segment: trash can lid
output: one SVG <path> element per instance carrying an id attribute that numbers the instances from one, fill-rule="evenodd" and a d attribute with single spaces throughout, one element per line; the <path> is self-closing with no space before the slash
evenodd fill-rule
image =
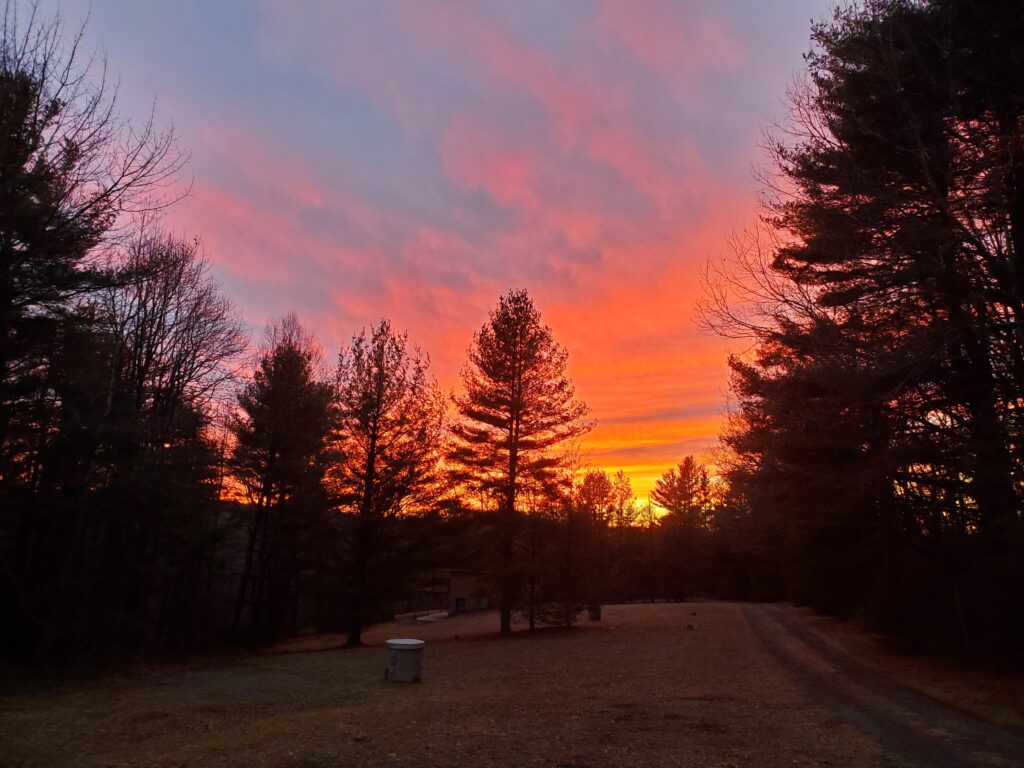
<path id="1" fill-rule="evenodd" d="M 417 639 L 403 638 L 397 638 L 395 639 L 389 639 L 385 642 L 389 648 L 398 650 L 403 649 L 409 650 L 414 649 L 419 649 L 424 647 L 425 641 Z"/>

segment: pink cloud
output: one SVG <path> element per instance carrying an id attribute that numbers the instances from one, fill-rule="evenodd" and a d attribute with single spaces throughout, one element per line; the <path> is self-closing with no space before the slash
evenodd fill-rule
<path id="1" fill-rule="evenodd" d="M 442 139 L 441 154 L 445 169 L 450 178 L 465 189 L 485 191 L 498 203 L 535 210 L 539 201 L 536 189 L 537 155 L 524 148 L 499 147 L 494 133 L 486 126 L 475 124 L 463 117 L 456 117 L 447 125 Z"/>
<path id="2" fill-rule="evenodd" d="M 271 6 L 265 48 L 274 60 L 305 63 L 330 83 L 339 101 L 357 92 L 389 115 L 416 146 L 416 160 L 436 160 L 441 177 L 390 205 L 380 187 L 364 190 L 342 170 L 329 171 L 297 142 L 282 142 L 252 129 L 245 115 L 210 116 L 196 151 L 216 158 L 219 177 L 200 180 L 188 209 L 189 226 L 204 235 L 216 264 L 255 296 L 244 310 L 253 322 L 294 307 L 315 328 L 331 354 L 362 326 L 386 315 L 431 355 L 441 384 L 454 387 L 468 345 L 500 294 L 512 288 L 528 287 L 558 339 L 568 347 L 579 394 L 606 423 L 593 433 L 589 444 L 608 467 L 639 466 L 629 447 L 648 445 L 643 484 L 678 460 L 678 445 L 705 446 L 714 440 L 718 417 L 707 409 L 724 387 L 725 344 L 696 334 L 691 318 L 700 261 L 721 251 L 728 231 L 749 221 L 755 210 L 749 192 L 726 181 L 690 135 L 653 132 L 638 119 L 637 70 L 675 84 L 665 93 L 689 92 L 702 73 L 740 67 L 744 52 L 706 11 L 652 3 L 605 2 L 588 30 L 592 68 L 570 57 L 558 58 L 521 39 L 477 6 L 395 5 L 391 17 L 374 4 L 354 8 L 314 0 L 299 13 L 290 6 Z M 422 60 L 448 63 L 427 82 L 417 66 Z M 452 89 L 452 103 L 442 103 L 431 86 Z M 385 22 L 389 36 L 370 34 Z M 611 60 L 637 65 L 608 68 Z"/>
<path id="3" fill-rule="evenodd" d="M 680 4 L 653 0 L 637 3 L 630 0 L 604 0 L 598 19 L 598 27 L 602 36 L 656 74 L 677 81 L 705 71 L 737 69 L 743 61 L 744 53 L 740 45 L 709 13 L 708 5 L 693 3 Z"/>

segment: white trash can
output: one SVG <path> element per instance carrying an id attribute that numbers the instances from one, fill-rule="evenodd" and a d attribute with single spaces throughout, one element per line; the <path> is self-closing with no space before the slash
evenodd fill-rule
<path id="1" fill-rule="evenodd" d="M 388 657 L 385 672 L 385 680 L 401 682 L 421 682 L 422 653 L 426 642 L 418 639 L 398 638 L 386 640 Z"/>

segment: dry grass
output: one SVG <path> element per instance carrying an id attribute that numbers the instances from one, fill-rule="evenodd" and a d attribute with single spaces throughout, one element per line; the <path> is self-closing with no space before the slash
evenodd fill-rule
<path id="1" fill-rule="evenodd" d="M 624 766 L 872 766 L 886 764 L 876 745 L 820 703 L 811 701 L 753 635 L 737 605 L 711 603 L 608 606 L 602 622 L 499 639 L 495 614 L 464 616 L 433 624 L 380 625 L 366 633 L 370 648 L 340 650 L 340 637 L 307 638 L 229 663 L 149 674 L 140 678 L 65 684 L 61 689 L 9 696 L 0 701 L 0 766 L 307 766 Z M 850 625 L 804 613 L 803 620 L 888 676 L 990 720 L 1012 725 L 1024 723 L 1024 687 L 1020 680 L 995 679 L 936 662 L 900 658 Z M 427 640 L 423 685 L 384 683 L 385 638 L 409 635 Z"/>
<path id="2" fill-rule="evenodd" d="M 376 627 L 367 635 L 370 642 L 410 635 L 426 639 L 423 685 L 384 683 L 382 648 L 310 651 L 337 643 L 339 637 L 306 640 L 223 667 L 152 676 L 148 679 L 74 685 L 59 691 L 7 698 L 0 708 L 0 766 L 441 766 L 468 765 L 609 766 L 876 765 L 879 757 L 875 746 L 825 709 L 807 701 L 753 637 L 736 605 L 707 603 L 611 606 L 600 623 L 498 639 L 494 614 L 453 618 L 436 624 Z M 697 630 L 684 629 L 696 610 Z"/>

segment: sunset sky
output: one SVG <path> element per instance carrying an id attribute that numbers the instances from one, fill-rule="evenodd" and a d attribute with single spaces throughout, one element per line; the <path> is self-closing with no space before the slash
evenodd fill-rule
<path id="1" fill-rule="evenodd" d="M 728 237 L 755 221 L 757 184 L 751 171 L 765 162 L 758 145 L 762 129 L 785 114 L 784 90 L 800 71 L 811 21 L 827 14 L 828 0 L 701 2 L 521 0 L 514 2 L 245 2 L 92 0 L 84 47 L 106 52 L 110 74 L 120 77 L 122 112 L 144 118 L 155 98 L 158 123 L 172 125 L 191 156 L 182 184 L 193 180 L 192 195 L 169 212 L 166 225 L 180 234 L 199 235 L 226 291 L 257 335 L 267 321 L 294 309 L 332 355 L 360 327 L 386 316 L 432 356 L 434 374 L 446 389 L 455 388 L 468 345 L 502 292 L 527 287 L 555 335 L 570 350 L 570 374 L 599 424 L 583 446 L 591 465 L 626 470 L 642 498 L 661 474 L 688 453 L 700 453 L 715 442 L 724 408 L 728 343 L 700 332 L 693 323 L 700 265 L 726 251 Z M 60 2 L 65 23 L 72 27 L 89 12 L 90 2 Z"/>

